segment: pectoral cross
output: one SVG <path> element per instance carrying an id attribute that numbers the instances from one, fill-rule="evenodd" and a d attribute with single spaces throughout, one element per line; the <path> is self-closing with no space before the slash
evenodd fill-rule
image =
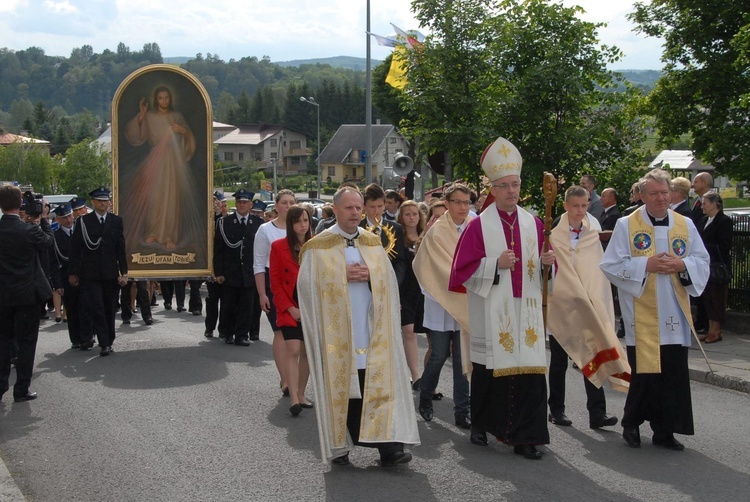
<path id="1" fill-rule="evenodd" d="M 666 321 L 666 326 L 673 332 L 675 331 L 674 327 L 676 326 L 680 326 L 680 322 L 673 317 L 675 316 L 669 316 L 667 323 Z"/>

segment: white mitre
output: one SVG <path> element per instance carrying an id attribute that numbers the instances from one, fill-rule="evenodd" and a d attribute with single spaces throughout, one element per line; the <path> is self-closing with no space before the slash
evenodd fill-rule
<path id="1" fill-rule="evenodd" d="M 516 175 L 520 177 L 522 166 L 522 158 L 520 153 L 516 147 L 506 139 L 502 137 L 498 137 L 495 141 L 486 148 L 481 158 L 481 167 L 491 182 L 503 177 L 511 175 Z"/>

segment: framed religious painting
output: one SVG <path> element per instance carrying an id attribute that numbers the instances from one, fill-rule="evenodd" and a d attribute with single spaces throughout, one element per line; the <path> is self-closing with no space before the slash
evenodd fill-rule
<path id="1" fill-rule="evenodd" d="M 113 99 L 112 122 L 113 210 L 123 218 L 130 277 L 138 278 L 206 277 L 212 274 L 213 232 L 212 191 L 213 183 L 212 118 L 211 104 L 207 92 L 195 76 L 173 65 L 150 65 L 133 72 L 121 83 Z"/>

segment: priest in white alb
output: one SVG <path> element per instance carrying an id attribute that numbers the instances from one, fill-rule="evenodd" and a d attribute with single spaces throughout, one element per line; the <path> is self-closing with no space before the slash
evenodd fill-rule
<path id="1" fill-rule="evenodd" d="M 419 445 L 419 439 L 410 382 L 401 336 L 399 294 L 395 274 L 379 237 L 358 227 L 363 209 L 363 197 L 356 188 L 347 186 L 339 189 L 333 199 L 333 209 L 337 219 L 337 224 L 308 241 L 301 250 L 301 262 L 297 285 L 301 319 L 310 368 L 323 462 L 341 465 L 349 464 L 349 454 L 355 445 L 378 448 L 381 465 L 385 467 L 410 462 L 412 454 L 404 449 L 404 444 Z"/>
<path id="2" fill-rule="evenodd" d="M 471 220 L 461 235 L 454 256 L 449 284 L 450 291 L 466 292 L 468 296 L 470 343 L 469 357 L 473 367 L 471 375 L 471 443 L 487 446 L 487 432 L 514 448 L 514 453 L 529 459 L 541 459 L 542 453 L 535 446 L 550 443 L 546 417 L 546 354 L 542 307 L 542 265 L 553 265 L 555 257 L 553 251 L 542 253 L 544 227 L 540 220 L 518 206 L 521 184 L 522 158 L 517 148 L 505 138 L 498 138 L 482 155 L 481 166 L 491 183 L 495 204 L 486 208 L 478 217 Z"/>
<path id="3" fill-rule="evenodd" d="M 624 440 L 632 447 L 641 447 L 639 425 L 648 420 L 653 431 L 652 444 L 674 450 L 683 450 L 685 446 L 675 438 L 674 434 L 693 435 L 694 431 L 688 368 L 688 350 L 694 330 L 690 308 L 689 296 L 699 296 L 706 285 L 709 273 L 709 256 L 692 221 L 670 209 L 669 174 L 659 169 L 652 169 L 639 181 L 640 195 L 644 205 L 625 218 L 619 219 L 600 265 L 610 281 L 619 288 L 619 298 L 624 324 L 628 358 L 632 374 L 622 422 Z"/>

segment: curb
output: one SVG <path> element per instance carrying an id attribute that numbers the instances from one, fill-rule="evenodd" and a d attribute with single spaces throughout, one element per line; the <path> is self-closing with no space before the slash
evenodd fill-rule
<path id="1" fill-rule="evenodd" d="M 728 389 L 750 394 L 750 382 L 736 377 L 722 375 L 707 371 L 690 368 L 689 371 L 689 377 L 691 381 L 695 381 L 712 385 Z"/>
<path id="2" fill-rule="evenodd" d="M 0 500 L 4 502 L 26 502 L 26 499 L 23 495 L 10 474 L 2 458 L 0 458 Z"/>

